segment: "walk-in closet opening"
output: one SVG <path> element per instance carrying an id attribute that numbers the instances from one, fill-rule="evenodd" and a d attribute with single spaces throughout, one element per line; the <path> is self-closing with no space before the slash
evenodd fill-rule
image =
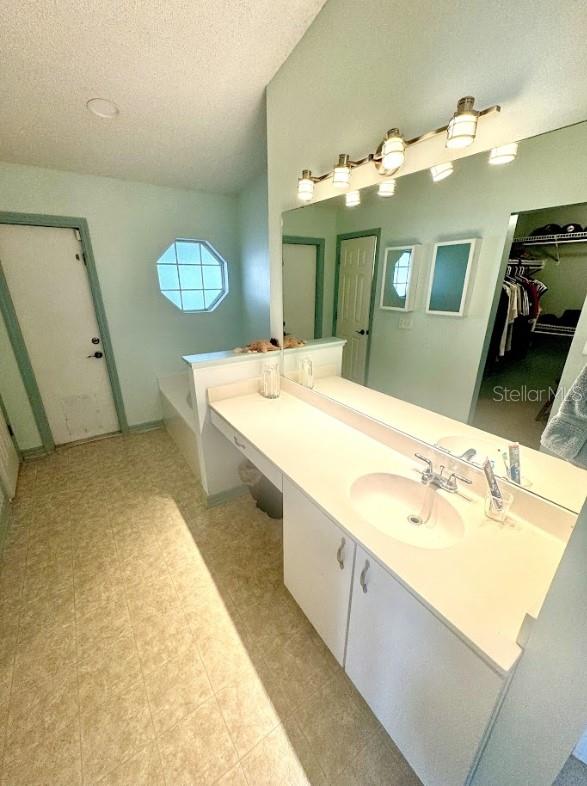
<path id="1" fill-rule="evenodd" d="M 500 284 L 499 301 L 494 321 L 491 327 L 488 354 L 472 425 L 507 438 L 515 433 L 520 443 L 536 449 L 540 449 L 540 437 L 550 417 L 556 410 L 566 392 L 564 369 L 570 351 L 582 353 L 572 345 L 579 320 L 587 318 L 586 300 L 587 288 L 587 203 L 520 213 L 504 276 Z"/>

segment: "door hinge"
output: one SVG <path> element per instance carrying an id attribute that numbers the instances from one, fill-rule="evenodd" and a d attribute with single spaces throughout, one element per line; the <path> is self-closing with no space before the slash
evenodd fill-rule
<path id="1" fill-rule="evenodd" d="M 14 432 L 12 427 L 9 422 L 8 424 L 7 422 L 7 429 L 11 437 L 14 437 Z"/>
<path id="2" fill-rule="evenodd" d="M 81 234 L 79 230 L 80 229 L 75 228 L 74 231 L 76 239 L 81 242 Z"/>
<path id="3" fill-rule="evenodd" d="M 80 253 L 76 253 L 75 256 L 78 261 L 82 260 L 84 264 L 87 268 L 87 263 L 85 254 L 83 251 Z"/>

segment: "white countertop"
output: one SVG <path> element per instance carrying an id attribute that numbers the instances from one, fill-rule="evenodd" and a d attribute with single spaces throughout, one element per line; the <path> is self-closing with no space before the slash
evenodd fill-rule
<path id="1" fill-rule="evenodd" d="M 457 436 L 469 437 L 474 445 L 475 440 L 485 441 L 490 440 L 504 447 L 508 445 L 508 440 L 410 403 L 352 382 L 339 376 L 331 376 L 316 379 L 314 390 L 319 393 L 361 413 L 413 436 L 429 444 L 436 444 L 442 437 Z M 548 454 L 520 445 L 522 472 L 532 482 L 528 490 L 577 513 L 581 510 L 587 491 L 587 471 Z"/>
<path id="2" fill-rule="evenodd" d="M 256 393 L 213 402 L 211 406 L 309 496 L 323 510 L 428 606 L 466 639 L 501 672 L 510 671 L 520 653 L 516 639 L 526 612 L 537 615 L 566 545 L 551 535 L 527 523 L 518 521 L 504 525 L 485 519 L 480 499 L 468 502 L 450 494 L 450 501 L 458 508 L 466 523 L 466 536 L 451 548 L 437 550 L 418 548 L 403 543 L 385 534 L 360 517 L 350 498 L 350 487 L 359 476 L 379 472 L 393 473 L 416 479 L 416 463 L 286 392 L 277 399 L 269 400 Z"/>

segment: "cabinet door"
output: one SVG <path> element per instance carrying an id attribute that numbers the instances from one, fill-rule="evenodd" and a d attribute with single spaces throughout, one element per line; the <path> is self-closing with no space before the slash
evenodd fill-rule
<path id="1" fill-rule="evenodd" d="M 346 671 L 375 714 L 402 752 L 425 786 L 461 786 L 465 783 L 502 688 L 503 680 L 484 661 L 373 559 L 358 546 L 356 558 L 347 649 Z"/>
<path id="2" fill-rule="evenodd" d="M 347 628 L 355 544 L 339 527 L 326 516 L 301 492 L 284 477 L 284 583 L 339 663 L 343 664 Z"/>

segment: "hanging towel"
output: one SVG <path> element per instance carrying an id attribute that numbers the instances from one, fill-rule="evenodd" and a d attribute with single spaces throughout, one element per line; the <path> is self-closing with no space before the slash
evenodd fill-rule
<path id="1" fill-rule="evenodd" d="M 565 397 L 557 414 L 551 418 L 544 431 L 541 438 L 541 445 L 556 455 L 581 467 L 587 468 L 587 366 L 586 364 Z"/>

